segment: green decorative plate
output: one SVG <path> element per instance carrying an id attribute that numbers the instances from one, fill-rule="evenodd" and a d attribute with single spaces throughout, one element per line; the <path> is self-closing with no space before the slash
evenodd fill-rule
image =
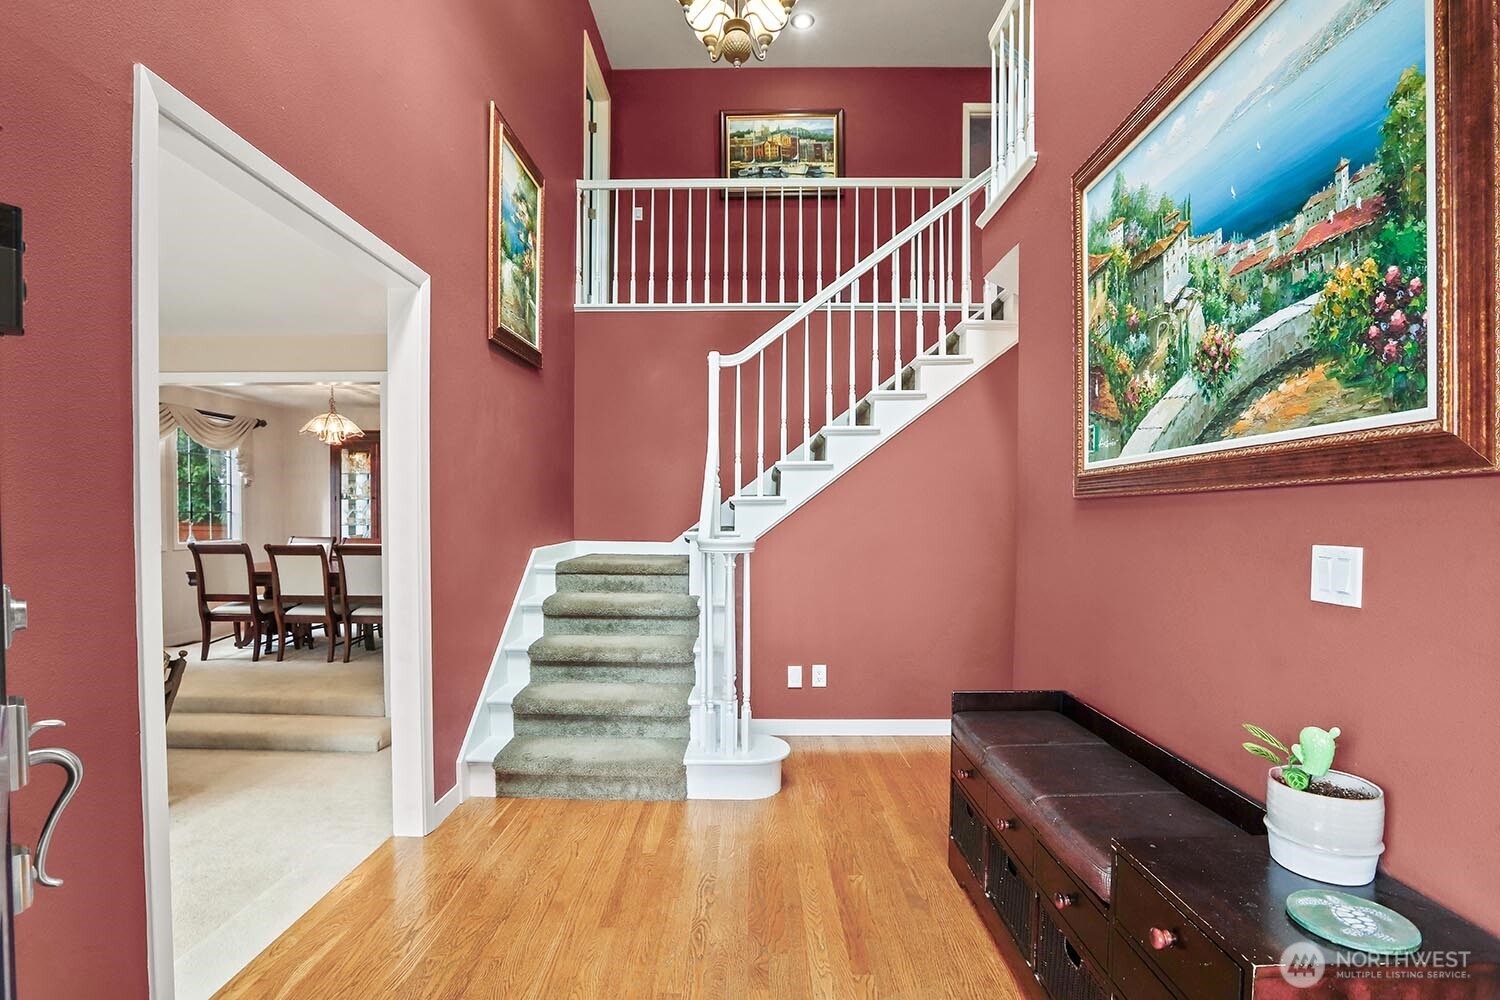
<path id="1" fill-rule="evenodd" d="M 1421 944 L 1421 932 L 1409 919 L 1383 905 L 1342 892 L 1320 889 L 1305 889 L 1290 894 L 1286 901 L 1287 913 L 1296 924 L 1313 934 L 1344 947 L 1379 955 L 1403 955 L 1415 951 Z"/>

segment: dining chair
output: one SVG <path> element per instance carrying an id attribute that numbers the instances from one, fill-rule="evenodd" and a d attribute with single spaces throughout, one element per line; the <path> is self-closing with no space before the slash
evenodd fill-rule
<path id="1" fill-rule="evenodd" d="M 282 638 L 277 651 L 277 661 L 284 659 L 285 638 L 289 630 L 302 626 L 323 625 L 329 641 L 327 659 L 331 663 L 338 638 L 337 619 L 330 585 L 328 552 L 318 544 L 269 545 L 264 546 L 271 562 L 273 606 L 278 632 Z"/>
<path id="2" fill-rule="evenodd" d="M 344 662 L 349 662 L 354 640 L 353 625 L 362 625 L 367 639 L 371 638 L 375 629 L 383 629 L 383 583 L 382 552 L 380 544 L 353 542 L 340 542 L 334 546 L 340 583 L 338 595 L 345 641 Z"/>
<path id="3" fill-rule="evenodd" d="M 336 539 L 332 536 L 298 535 L 290 535 L 287 543 L 293 545 L 305 545 L 316 544 L 321 546 L 331 556 Z"/>
<path id="4" fill-rule="evenodd" d="M 198 609 L 202 631 L 201 659 L 207 661 L 213 624 L 233 623 L 237 630 L 241 624 L 249 624 L 254 636 L 253 660 L 259 660 L 262 638 L 273 615 L 271 602 L 260 599 L 254 580 L 254 567 L 250 546 L 242 542 L 190 542 L 188 546 L 194 560 Z"/>

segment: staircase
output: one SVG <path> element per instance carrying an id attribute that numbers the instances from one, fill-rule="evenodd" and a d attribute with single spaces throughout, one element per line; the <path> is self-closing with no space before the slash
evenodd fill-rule
<path id="1" fill-rule="evenodd" d="M 694 649 L 699 619 L 698 600 L 688 594 L 689 559 L 685 556 L 597 554 L 567 560 L 556 565 L 557 592 L 543 600 L 543 636 L 528 647 L 532 679 L 511 701 L 515 736 L 494 759 L 496 794 L 503 797 L 666 800 L 686 798 L 686 769 L 683 762 L 689 739 L 689 702 L 694 680 Z"/>
<path id="2" fill-rule="evenodd" d="M 761 798 L 778 792 L 787 743 L 753 728 L 751 559 L 757 539 L 1010 349 L 1018 342 L 1013 255 L 983 278 L 973 268 L 975 204 L 994 188 L 986 170 L 898 226 L 899 199 L 890 198 L 889 238 L 825 284 L 742 352 L 708 355 L 707 445 L 698 520 L 675 540 L 657 544 L 571 543 L 534 552 L 459 762 L 468 795 L 624 799 Z M 602 287 L 615 287 L 579 272 L 580 308 Z M 666 289 L 674 288 L 669 256 Z"/>

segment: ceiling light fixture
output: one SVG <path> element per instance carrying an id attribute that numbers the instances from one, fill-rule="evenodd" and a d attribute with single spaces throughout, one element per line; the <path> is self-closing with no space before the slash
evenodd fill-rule
<path id="1" fill-rule="evenodd" d="M 798 30 L 807 30 L 813 27 L 815 23 L 815 18 L 813 14 L 806 12 L 800 12 L 792 16 L 790 23 L 791 27 Z"/>
<path id="2" fill-rule="evenodd" d="M 300 433 L 313 435 L 330 446 L 339 446 L 347 440 L 365 436 L 363 431 L 354 421 L 337 412 L 334 397 L 334 389 L 330 386 L 329 392 L 328 411 L 311 419 L 300 429 Z"/>
<path id="3" fill-rule="evenodd" d="M 712 61 L 717 62 L 722 58 L 738 68 L 750 59 L 764 60 L 768 48 L 791 18 L 791 10 L 797 0 L 679 0 L 686 21 L 705 46 Z"/>

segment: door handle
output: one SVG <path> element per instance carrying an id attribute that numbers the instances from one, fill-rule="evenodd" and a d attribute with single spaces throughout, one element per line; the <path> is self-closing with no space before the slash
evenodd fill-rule
<path id="1" fill-rule="evenodd" d="M 75 796 L 83 778 L 83 765 L 81 759 L 72 751 L 58 747 L 42 747 L 28 750 L 27 756 L 29 765 L 54 764 L 63 768 L 66 776 L 64 785 L 50 811 L 40 833 L 34 864 L 36 882 L 49 887 L 59 887 L 64 884 L 62 879 L 49 874 L 46 867 L 49 848 L 58 822 L 63 812 Z M 50 724 L 62 725 L 54 719 L 40 724 L 37 728 Z"/>

